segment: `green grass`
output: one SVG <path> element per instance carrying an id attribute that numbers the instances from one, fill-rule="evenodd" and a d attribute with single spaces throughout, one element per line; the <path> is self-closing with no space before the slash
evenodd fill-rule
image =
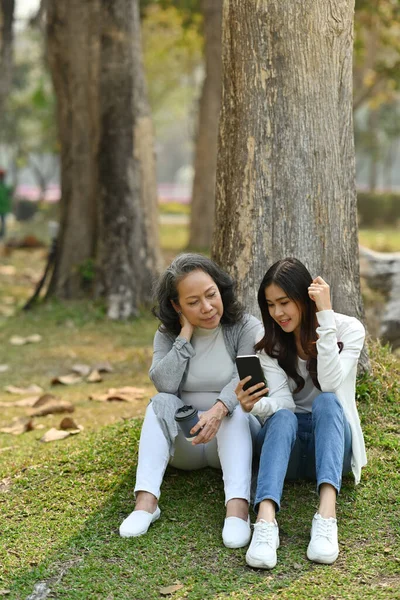
<path id="1" fill-rule="evenodd" d="M 399 420 L 400 374 L 399 364 L 388 350 L 375 344 L 372 348 L 372 373 L 358 382 L 358 403 L 368 449 L 369 462 L 359 486 L 355 487 L 350 477 L 346 479 L 339 500 L 341 554 L 335 565 L 328 567 L 310 564 L 305 557 L 311 519 L 317 503 L 313 484 L 301 483 L 286 486 L 280 517 L 281 541 L 277 566 L 271 573 L 253 570 L 245 566 L 245 549 L 230 551 L 221 544 L 221 528 L 224 519 L 223 488 L 220 473 L 210 469 L 194 473 L 181 473 L 172 469 L 167 471 L 160 502 L 162 517 L 144 537 L 129 540 L 118 538 L 118 525 L 134 506 L 132 494 L 141 419 L 126 420 L 90 430 L 62 442 L 45 445 L 37 441 L 42 432 L 34 431 L 17 438 L 1 435 L 2 447 L 15 446 L 0 453 L 0 479 L 11 478 L 11 488 L 0 493 L 0 511 L 2 526 L 0 549 L 1 574 L 0 589 L 10 589 L 9 600 L 27 598 L 38 582 L 47 581 L 54 598 L 70 600 L 103 599 L 160 599 L 160 588 L 179 582 L 183 587 L 170 597 L 195 600 L 237 598 L 351 598 L 393 598 L 400 593 L 399 515 L 400 471 L 398 424 Z M 131 344 L 137 347 L 150 344 L 150 319 L 131 325 Z M 120 373 L 120 384 L 129 383 L 128 371 Z M 116 346 L 126 344 L 125 333 L 121 330 Z M 83 335 L 90 326 L 89 321 L 82 323 Z M 56 315 L 52 313 L 50 329 Z"/>
<path id="2" fill-rule="evenodd" d="M 395 227 L 387 227 L 376 229 L 359 229 L 359 243 L 377 252 L 400 252 L 400 226 Z"/>

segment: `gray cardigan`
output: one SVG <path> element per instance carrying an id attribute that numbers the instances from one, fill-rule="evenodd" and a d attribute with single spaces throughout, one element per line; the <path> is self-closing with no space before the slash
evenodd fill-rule
<path id="1" fill-rule="evenodd" d="M 149 375 L 159 393 L 151 399 L 154 411 L 159 421 L 164 434 L 169 443 L 171 457 L 174 450 L 173 446 L 178 430 L 174 417 L 175 411 L 184 404 L 180 397 L 182 381 L 189 367 L 189 359 L 195 355 L 195 349 L 186 339 L 178 336 L 174 337 L 171 333 L 157 331 L 154 338 L 153 353 L 153 360 L 150 368 Z M 253 354 L 256 338 L 261 326 L 260 321 L 247 313 L 239 322 L 233 325 L 222 325 L 222 330 L 226 347 L 232 361 L 232 377 L 230 381 L 221 391 L 218 398 L 227 406 L 229 416 L 238 404 L 235 389 L 239 379 L 235 363 L 236 356 L 246 354 Z"/>

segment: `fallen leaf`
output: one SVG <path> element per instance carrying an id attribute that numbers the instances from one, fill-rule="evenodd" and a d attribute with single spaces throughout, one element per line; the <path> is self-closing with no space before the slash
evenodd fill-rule
<path id="1" fill-rule="evenodd" d="M 30 431 L 34 429 L 33 420 L 27 417 L 20 418 L 14 419 L 11 425 L 0 429 L 0 432 L 7 433 L 15 435 L 19 435 L 26 432 Z"/>
<path id="2" fill-rule="evenodd" d="M 16 271 L 16 269 L 14 266 L 10 265 L 2 265 L 4 266 L 0 266 L 0 274 L 5 275 L 15 275 Z"/>
<path id="3" fill-rule="evenodd" d="M 11 337 L 9 341 L 12 345 L 18 346 L 26 344 L 26 338 L 16 335 L 15 335 Z"/>
<path id="4" fill-rule="evenodd" d="M 59 428 L 62 430 L 74 429 L 78 429 L 78 425 L 75 422 L 71 417 L 64 417 L 60 423 Z"/>
<path id="5" fill-rule="evenodd" d="M 31 384 L 31 385 L 25 388 L 21 388 L 16 386 L 11 385 L 4 388 L 5 390 L 6 391 L 12 394 L 22 395 L 29 394 L 41 394 L 43 391 L 43 389 L 35 384 Z"/>
<path id="6" fill-rule="evenodd" d="M 98 370 L 93 370 L 86 379 L 87 382 L 92 383 L 97 383 L 103 381 L 103 379 L 100 374 Z"/>
<path id="7" fill-rule="evenodd" d="M 174 584 L 176 585 L 172 585 L 165 587 L 159 589 L 159 593 L 164 596 L 171 595 L 180 589 L 184 588 L 182 584 Z"/>
<path id="8" fill-rule="evenodd" d="M 36 343 L 41 341 L 42 340 L 42 336 L 39 334 L 33 334 L 26 337 L 26 341 L 29 343 Z"/>
<path id="9" fill-rule="evenodd" d="M 40 440 L 42 442 L 47 442 L 56 441 L 64 439 L 72 434 L 72 432 L 63 430 L 59 430 L 55 428 L 50 428 L 52 429 L 48 430 Z M 80 431 L 79 429 L 78 431 L 74 431 L 74 433 L 79 433 Z"/>
<path id="10" fill-rule="evenodd" d="M 37 396 L 28 397 L 23 399 L 12 401 L 14 400 L 12 400 L 8 402 L 0 402 L 0 407 L 33 407 L 40 397 L 40 396 L 35 395 Z"/>
<path id="11" fill-rule="evenodd" d="M 83 364 L 76 364 L 71 367 L 72 371 L 84 377 L 90 374 L 91 368 L 89 365 Z"/>
<path id="12" fill-rule="evenodd" d="M 384 549 L 384 553 L 386 553 L 387 554 L 392 552 L 392 548 L 388 547 L 385 547 Z"/>
<path id="13" fill-rule="evenodd" d="M 75 374 L 70 374 L 53 378 L 51 382 L 52 385 L 60 384 L 67 385 L 71 385 L 79 383 L 83 381 L 83 380 L 82 376 L 78 375 L 74 373 Z"/>
<path id="14" fill-rule="evenodd" d="M 63 400 L 54 396 L 50 394 L 46 394 L 40 397 L 33 407 L 29 414 L 32 416 L 44 416 L 50 414 L 56 414 L 66 412 L 74 412 L 75 408 L 71 402 Z"/>
<path id="15" fill-rule="evenodd" d="M 95 363 L 97 364 L 93 365 L 92 369 L 100 372 L 114 372 L 114 369 L 110 362 L 106 361 L 105 362 Z"/>
<path id="16" fill-rule="evenodd" d="M 90 395 L 88 399 L 102 402 L 113 401 L 134 402 L 143 399 L 145 393 L 145 389 L 127 386 L 126 386 L 121 388 L 110 388 L 106 393 L 94 394 Z"/>
<path id="17" fill-rule="evenodd" d="M 6 477 L 0 481 L 0 492 L 8 492 L 11 487 L 11 481 L 12 481 L 11 477 Z"/>
<path id="18" fill-rule="evenodd" d="M 0 589 L 0 596 L 4 596 L 10 594 L 11 592 L 11 590 L 5 589 Z"/>
<path id="19" fill-rule="evenodd" d="M 9 370 L 9 366 L 6 364 L 0 364 L 0 373 L 1 373 L 5 372 Z"/>

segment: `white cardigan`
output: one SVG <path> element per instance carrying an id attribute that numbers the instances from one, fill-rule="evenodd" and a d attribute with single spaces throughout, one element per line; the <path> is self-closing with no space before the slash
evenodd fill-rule
<path id="1" fill-rule="evenodd" d="M 357 368 L 357 363 L 365 340 L 365 330 L 362 324 L 356 318 L 336 313 L 332 310 L 324 310 L 316 313 L 318 324 L 317 330 L 318 338 L 316 343 L 318 352 L 317 365 L 318 380 L 322 391 L 335 393 L 342 405 L 352 433 L 352 459 L 351 464 L 356 484 L 360 481 L 361 469 L 367 462 L 364 440 L 355 400 L 355 392 Z M 296 386 L 295 382 L 291 379 L 279 365 L 277 359 L 270 358 L 262 350 L 259 355 L 269 389 L 269 395 L 260 399 L 250 412 L 264 421 L 276 411 L 285 408 L 294 411 L 296 407 L 292 394 Z M 337 342 L 343 342 L 343 350 L 339 353 Z"/>

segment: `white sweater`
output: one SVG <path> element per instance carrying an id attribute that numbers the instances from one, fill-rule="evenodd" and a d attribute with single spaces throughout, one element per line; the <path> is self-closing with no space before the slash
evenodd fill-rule
<path id="1" fill-rule="evenodd" d="M 355 391 L 357 368 L 357 363 L 364 343 L 365 335 L 364 327 L 356 318 L 336 313 L 332 310 L 324 310 L 316 313 L 318 324 L 317 330 L 318 338 L 316 343 L 318 352 L 317 365 L 318 380 L 322 391 L 335 393 L 342 405 L 352 433 L 352 470 L 357 484 L 360 480 L 361 469 L 367 462 L 364 440 L 355 400 Z M 269 395 L 260 399 L 250 412 L 264 420 L 278 410 L 285 408 L 295 411 L 296 405 L 292 395 L 296 385 L 279 365 L 277 360 L 267 356 L 263 350 L 259 355 L 269 389 Z M 343 342 L 343 350 L 339 353 L 337 342 Z"/>

